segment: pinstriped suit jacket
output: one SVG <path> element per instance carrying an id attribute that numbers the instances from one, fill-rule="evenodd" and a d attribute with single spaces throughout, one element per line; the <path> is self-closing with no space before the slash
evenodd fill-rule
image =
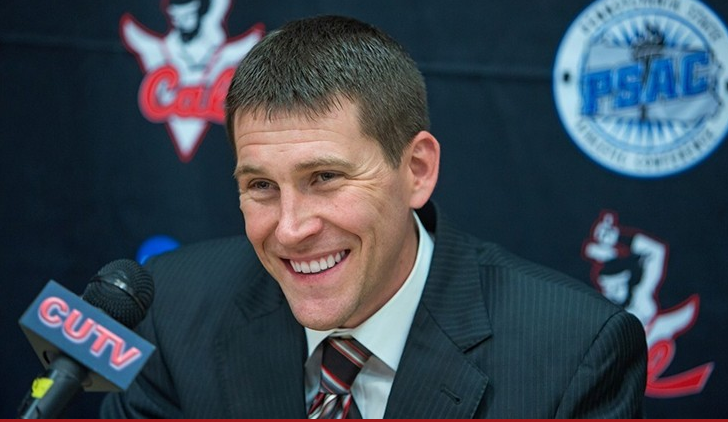
<path id="1" fill-rule="evenodd" d="M 615 306 L 585 284 L 516 257 L 492 244 L 484 243 L 451 228 L 436 216 L 432 203 L 418 212 L 425 226 L 436 233 L 436 245 L 427 284 L 413 322 L 389 399 L 384 418 L 590 418 L 641 417 L 646 374 L 646 348 L 643 328 L 636 318 Z M 149 263 L 157 289 L 152 309 L 137 330 L 159 347 L 127 392 L 108 394 L 102 405 L 102 418 L 146 417 L 183 418 L 306 418 L 303 365 L 306 358 L 305 334 L 292 314 L 276 282 L 264 271 L 248 242 L 242 236 L 192 245 L 162 256 Z"/>

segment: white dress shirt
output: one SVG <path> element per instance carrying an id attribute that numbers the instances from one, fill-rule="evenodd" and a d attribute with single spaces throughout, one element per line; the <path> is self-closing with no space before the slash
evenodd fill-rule
<path id="1" fill-rule="evenodd" d="M 326 331 L 317 331 L 305 327 L 308 347 L 308 358 L 305 365 L 305 385 L 307 410 L 310 407 L 319 389 L 322 348 L 317 346 L 329 335 L 338 336 L 348 335 L 353 337 L 371 351 L 373 355 L 363 367 L 352 385 L 351 392 L 364 419 L 383 418 L 388 398 L 412 322 L 425 285 L 434 248 L 434 239 L 425 229 L 415 212 L 414 214 L 419 233 L 419 241 L 416 259 L 412 270 L 399 291 L 381 308 L 373 315 L 357 327 L 352 329 L 337 329 Z"/>

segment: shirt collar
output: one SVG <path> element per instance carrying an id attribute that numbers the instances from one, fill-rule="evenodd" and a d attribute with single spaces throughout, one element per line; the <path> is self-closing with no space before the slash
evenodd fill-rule
<path id="1" fill-rule="evenodd" d="M 325 331 L 317 331 L 305 327 L 308 347 L 308 357 L 312 355 L 320 342 L 330 335 L 350 335 L 365 346 L 376 356 L 396 372 L 401 357 L 414 315 L 421 297 L 429 270 L 434 248 L 434 241 L 432 236 L 427 232 L 416 213 L 413 212 L 418 229 L 419 236 L 418 249 L 413 269 L 397 293 L 381 308 L 369 318 L 357 327 L 350 329 L 336 329 Z"/>

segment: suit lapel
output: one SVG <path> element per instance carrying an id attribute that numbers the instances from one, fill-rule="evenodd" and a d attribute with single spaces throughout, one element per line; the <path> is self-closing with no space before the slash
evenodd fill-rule
<path id="1" fill-rule="evenodd" d="M 426 286 L 411 328 L 389 398 L 384 418 L 472 418 L 481 402 L 488 382 L 488 376 L 473 363 L 472 356 L 482 354 L 486 345 L 484 341 L 493 334 L 484 302 L 477 258 L 474 248 L 465 246 L 473 240 L 458 234 L 438 218 L 435 250 Z M 419 215 L 430 231 L 435 225 L 432 219 L 432 209 L 425 208 Z"/>
<path id="2" fill-rule="evenodd" d="M 424 419 L 436 418 L 459 419 L 472 418 L 480 402 L 486 388 L 488 377 L 472 363 L 462 353 L 436 324 L 434 320 L 425 309 L 421 308 L 413 323 L 413 330 L 410 335 L 390 394 L 384 419 L 395 418 Z"/>
<path id="3" fill-rule="evenodd" d="M 256 287 L 248 290 L 247 294 L 239 296 L 237 305 L 223 321 L 221 332 L 216 343 L 216 359 L 224 397 L 230 418 L 306 418 L 304 390 L 305 335 L 303 329 L 294 318 L 276 282 L 262 270 L 256 281 Z"/>

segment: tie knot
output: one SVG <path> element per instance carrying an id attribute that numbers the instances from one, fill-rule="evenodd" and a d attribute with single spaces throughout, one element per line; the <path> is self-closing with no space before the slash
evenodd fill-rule
<path id="1" fill-rule="evenodd" d="M 360 343 L 352 338 L 339 338 L 329 337 L 324 344 L 322 358 L 321 385 L 322 391 L 334 394 L 347 394 L 349 391 L 354 380 L 363 366 L 371 355 L 371 352 Z"/>

